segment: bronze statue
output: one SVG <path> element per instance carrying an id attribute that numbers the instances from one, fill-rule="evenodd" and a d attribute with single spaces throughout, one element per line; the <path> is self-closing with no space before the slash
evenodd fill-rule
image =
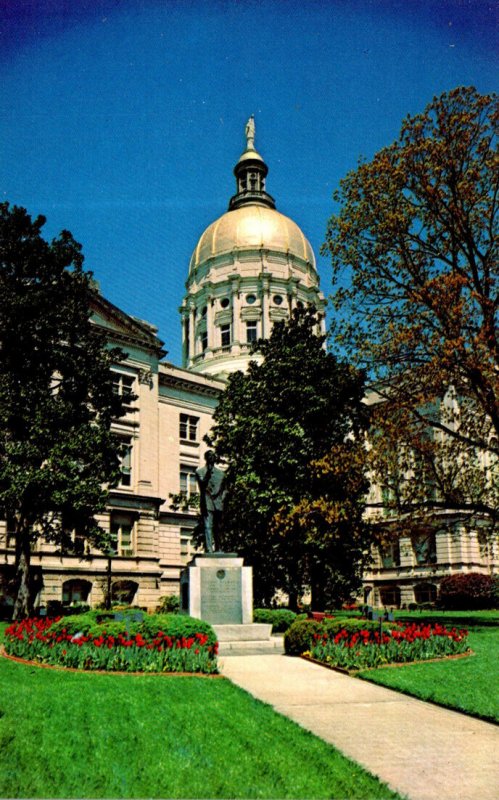
<path id="1" fill-rule="evenodd" d="M 206 552 L 215 552 L 217 548 L 217 542 L 225 494 L 224 487 L 225 471 L 215 466 L 216 458 L 213 451 L 208 450 L 205 455 L 206 466 L 196 469 L 196 477 L 200 491 L 200 508 L 205 537 Z"/>

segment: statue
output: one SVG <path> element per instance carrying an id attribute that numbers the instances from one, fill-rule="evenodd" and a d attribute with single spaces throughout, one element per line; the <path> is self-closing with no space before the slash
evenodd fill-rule
<path id="1" fill-rule="evenodd" d="M 200 508 L 205 537 L 206 552 L 215 552 L 217 539 L 223 507 L 223 503 L 225 495 L 224 487 L 225 471 L 215 466 L 216 458 L 213 451 L 208 450 L 205 455 L 206 466 L 196 469 L 196 477 L 200 491 Z"/>
<path id="2" fill-rule="evenodd" d="M 247 150 L 254 150 L 255 128 L 254 115 L 251 115 L 246 124 L 245 128 L 245 132 L 247 143 Z"/>

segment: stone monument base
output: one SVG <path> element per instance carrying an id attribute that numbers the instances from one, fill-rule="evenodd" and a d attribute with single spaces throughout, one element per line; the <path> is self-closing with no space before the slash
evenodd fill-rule
<path id="1" fill-rule="evenodd" d="M 252 568 L 243 566 L 243 559 L 235 554 L 217 552 L 196 555 L 190 565 L 181 574 L 181 612 L 215 625 L 248 625 L 253 621 Z"/>

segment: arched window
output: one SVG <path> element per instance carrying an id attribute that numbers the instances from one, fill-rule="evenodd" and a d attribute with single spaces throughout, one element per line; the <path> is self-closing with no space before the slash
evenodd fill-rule
<path id="1" fill-rule="evenodd" d="M 132 604 L 137 591 L 139 587 L 138 583 L 130 580 L 119 580 L 112 583 L 111 596 L 112 602 L 117 602 L 125 604 Z"/>
<path id="2" fill-rule="evenodd" d="M 395 585 L 391 585 L 380 588 L 379 592 L 381 604 L 385 607 L 400 607 L 400 588 Z"/>
<path id="3" fill-rule="evenodd" d="M 437 593 L 437 588 L 434 584 L 428 583 L 418 583 L 414 588 L 414 595 L 416 603 L 420 604 L 423 603 L 432 603 L 436 601 Z"/>
<path id="4" fill-rule="evenodd" d="M 87 602 L 92 587 L 92 583 L 86 580 L 80 579 L 72 579 L 64 582 L 62 588 L 62 600 L 63 604 L 68 605 L 81 602 Z"/>

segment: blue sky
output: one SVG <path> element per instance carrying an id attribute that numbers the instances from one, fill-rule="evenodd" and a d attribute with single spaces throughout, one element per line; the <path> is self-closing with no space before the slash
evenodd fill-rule
<path id="1" fill-rule="evenodd" d="M 318 254 L 333 207 L 332 191 L 361 156 L 368 158 L 397 137 L 403 117 L 421 111 L 433 97 L 458 85 L 473 85 L 484 94 L 497 88 L 498 1 L 465 0 L 219 0 L 0 0 L 1 139 L 0 183 L 3 199 L 48 217 L 44 235 L 51 237 L 66 227 L 83 246 L 87 269 L 92 269 L 104 295 L 128 313 L 156 323 L 173 363 L 181 363 L 179 307 L 190 256 L 204 228 L 225 211 L 235 186 L 232 169 L 244 147 L 244 125 L 251 112 L 256 116 L 256 146 L 269 166 L 267 186 L 281 212 L 295 219 L 311 242 L 317 255 L 323 293 L 330 293 L 329 261 Z"/>

